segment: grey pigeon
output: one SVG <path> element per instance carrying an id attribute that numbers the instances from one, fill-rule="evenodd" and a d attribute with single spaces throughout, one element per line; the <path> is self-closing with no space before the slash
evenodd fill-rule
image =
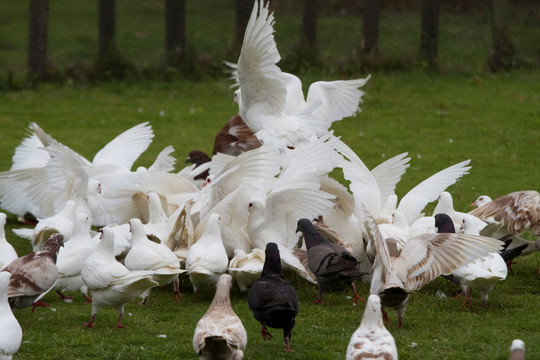
<path id="1" fill-rule="evenodd" d="M 355 257 L 341 245 L 330 241 L 319 234 L 312 223 L 309 219 L 303 218 L 298 221 L 296 232 L 302 231 L 306 244 L 309 269 L 314 273 L 317 278 L 319 297 L 313 302 L 318 304 L 320 303 L 326 286 L 338 282 L 344 282 L 350 285 L 353 291 L 354 296 L 352 300 L 355 304 L 359 301 L 366 302 L 358 295 L 354 282 L 357 277 L 367 274 L 356 267 L 359 263 Z"/>
<path id="2" fill-rule="evenodd" d="M 49 290 L 56 280 L 58 275 L 58 270 L 56 264 L 57 255 L 60 248 L 63 244 L 63 235 L 56 233 L 50 236 L 45 245 L 41 250 L 33 252 L 18 258 L 12 262 L 3 270 L 11 273 L 11 277 L 8 289 L 8 294 L 9 302 L 12 308 L 24 308 L 32 305 L 34 311 L 36 306 L 49 306 L 49 304 L 35 301 L 41 294 Z"/>
<path id="3" fill-rule="evenodd" d="M 248 305 L 254 316 L 262 325 L 261 332 L 263 339 L 272 339 L 272 335 L 268 331 L 267 326 L 274 328 L 283 328 L 286 351 L 291 352 L 290 343 L 293 328 L 295 324 L 295 318 L 298 312 L 299 307 L 297 294 L 294 288 L 283 275 L 279 250 L 276 243 L 270 242 L 266 246 L 266 255 L 261 278 L 254 283 L 248 294 Z"/>

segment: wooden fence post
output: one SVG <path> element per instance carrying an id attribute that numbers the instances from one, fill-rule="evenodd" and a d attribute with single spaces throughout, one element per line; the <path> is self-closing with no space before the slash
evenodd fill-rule
<path id="1" fill-rule="evenodd" d="M 420 55 L 427 61 L 430 67 L 434 67 L 437 65 L 438 53 L 438 40 L 439 26 L 440 4 L 440 0 L 422 0 L 421 21 Z"/>
<path id="2" fill-rule="evenodd" d="M 166 46 L 167 66 L 178 66 L 182 61 L 185 51 L 185 0 L 166 0 Z"/>
<path id="3" fill-rule="evenodd" d="M 28 59 L 29 75 L 32 77 L 39 77 L 43 76 L 47 68 L 47 43 L 48 21 L 48 16 L 49 0 L 30 0 L 29 9 L 29 28 L 28 51 Z"/>

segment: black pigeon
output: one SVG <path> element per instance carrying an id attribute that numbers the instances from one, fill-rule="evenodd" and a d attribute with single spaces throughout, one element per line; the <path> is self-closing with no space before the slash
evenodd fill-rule
<path id="1" fill-rule="evenodd" d="M 310 219 L 303 218 L 298 221 L 296 232 L 302 231 L 306 244 L 309 269 L 315 274 L 318 284 L 319 297 L 313 303 L 319 304 L 326 286 L 331 285 L 337 282 L 344 282 L 351 285 L 354 295 L 352 301 L 356 304 L 359 300 L 366 303 L 358 294 L 354 283 L 354 279 L 366 273 L 359 270 L 357 266 L 359 263 L 356 258 L 341 245 L 331 242 L 320 235 L 316 230 Z"/>
<path id="2" fill-rule="evenodd" d="M 437 229 L 437 233 L 455 233 L 455 226 L 450 216 L 444 213 L 439 213 L 434 216 L 435 220 L 435 226 Z M 440 275 L 448 280 L 453 282 L 458 285 L 462 285 L 460 279 L 452 274 L 446 275 Z"/>
<path id="3" fill-rule="evenodd" d="M 250 309 L 253 313 L 254 318 L 262 324 L 261 333 L 263 339 L 272 339 L 272 335 L 268 331 L 267 326 L 274 328 L 282 328 L 284 333 L 285 350 L 291 352 L 290 346 L 291 332 L 295 324 L 295 316 L 297 315 L 299 307 L 297 294 L 294 288 L 283 275 L 279 250 L 276 244 L 271 242 L 266 245 L 266 256 L 265 261 L 260 279 L 255 282 L 248 293 L 248 304 Z"/>

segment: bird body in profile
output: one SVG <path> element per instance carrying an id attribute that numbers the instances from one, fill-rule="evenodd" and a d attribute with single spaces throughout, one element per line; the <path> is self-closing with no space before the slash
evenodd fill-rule
<path id="1" fill-rule="evenodd" d="M 540 193 L 534 190 L 528 190 L 513 192 L 490 201 L 479 207 L 469 213 L 488 222 L 498 222 L 506 225 L 509 232 L 513 234 L 520 234 L 529 229 L 540 241 Z"/>
<path id="2" fill-rule="evenodd" d="M 56 265 L 57 255 L 60 248 L 63 244 L 63 236 L 60 234 L 52 234 L 47 241 L 42 249 L 23 256 L 18 258 L 12 262 L 3 270 L 11 273 L 10 283 L 8 289 L 8 294 L 9 302 L 12 308 L 24 308 L 32 305 L 33 309 L 37 306 L 49 306 L 49 304 L 39 302 L 35 302 L 40 295 L 50 289 L 56 280 L 58 275 L 58 270 Z"/>
<path id="3" fill-rule="evenodd" d="M 22 331 L 21 327 L 13 313 L 8 302 L 7 293 L 11 274 L 6 271 L 1 271 L 0 274 L 0 360 L 11 360 L 13 355 L 18 351 L 22 340 Z"/>
<path id="4" fill-rule="evenodd" d="M 359 263 L 354 256 L 341 245 L 330 241 L 326 239 L 317 232 L 313 224 L 309 219 L 303 218 L 298 221 L 297 232 L 301 231 L 304 237 L 307 249 L 307 256 L 309 268 L 316 277 L 318 286 L 319 296 L 313 303 L 320 303 L 326 286 L 336 282 L 344 282 L 350 285 L 353 291 L 354 296 L 352 302 L 364 301 L 357 293 L 354 281 L 356 278 L 366 274 L 365 272 L 359 270 L 357 266 Z"/>
<path id="5" fill-rule="evenodd" d="M 219 279 L 216 286 L 216 291 L 212 303 L 202 318 L 198 321 L 193 338 L 193 347 L 200 359 L 237 360 L 243 359 L 245 349 L 247 342 L 247 333 L 241 321 L 232 308 L 230 298 L 230 290 L 232 286 L 232 277 L 228 274 L 222 274 Z"/>
<path id="6" fill-rule="evenodd" d="M 398 355 L 397 349 L 393 335 L 384 327 L 381 307 L 381 302 L 379 296 L 371 294 L 368 298 L 360 326 L 352 335 L 347 349 L 346 360 L 376 359 L 385 360 L 398 360 Z"/>
<path id="7" fill-rule="evenodd" d="M 121 328 L 125 327 L 121 322 L 123 317 L 125 305 L 147 290 L 158 285 L 152 278 L 153 271 L 130 271 L 122 264 L 115 259 L 114 252 L 114 236 L 112 230 L 108 227 L 102 228 L 102 238 L 95 247 L 91 254 L 87 258 L 82 268 L 81 273 L 82 280 L 88 287 L 91 292 L 92 298 L 91 320 L 83 326 L 90 327 L 95 327 L 94 320 L 100 308 L 107 306 L 113 306 L 117 308 L 119 315 L 116 328 Z"/>
<path id="8" fill-rule="evenodd" d="M 296 291 L 283 274 L 281 266 L 281 261 L 278 247 L 276 243 L 271 242 L 266 245 L 265 254 L 265 261 L 262 273 L 260 279 L 253 284 L 248 294 L 248 302 L 249 308 L 253 313 L 254 318 L 262 324 L 261 333 L 263 339 L 272 339 L 272 335 L 268 331 L 267 327 L 278 328 L 282 328 L 284 334 L 285 350 L 291 353 L 290 342 L 292 335 L 292 329 L 295 324 L 295 318 L 299 311 L 298 299 Z"/>

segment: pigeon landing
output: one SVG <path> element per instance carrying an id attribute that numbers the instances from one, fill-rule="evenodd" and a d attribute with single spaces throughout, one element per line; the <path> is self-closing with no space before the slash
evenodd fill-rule
<path id="1" fill-rule="evenodd" d="M 295 318 L 299 310 L 297 292 L 284 276 L 282 271 L 279 250 L 277 244 L 271 242 L 266 245 L 266 257 L 261 277 L 251 288 L 248 294 L 248 305 L 254 316 L 262 325 L 261 332 L 263 339 L 272 339 L 272 335 L 268 331 L 267 326 L 274 328 L 282 328 L 284 334 L 285 350 L 291 353 L 290 342 L 292 335 L 292 329 L 295 324 Z"/>
<path id="2" fill-rule="evenodd" d="M 367 274 L 356 268 L 359 262 L 341 245 L 329 241 L 320 235 L 315 229 L 312 223 L 309 219 L 303 218 L 298 221 L 297 230 L 302 232 L 304 237 L 307 249 L 308 264 L 310 269 L 317 277 L 319 296 L 314 302 L 320 304 L 325 288 L 325 286 L 339 281 L 345 282 L 351 286 L 354 295 L 352 302 L 364 301 L 358 294 L 353 280 L 358 277 Z"/>

